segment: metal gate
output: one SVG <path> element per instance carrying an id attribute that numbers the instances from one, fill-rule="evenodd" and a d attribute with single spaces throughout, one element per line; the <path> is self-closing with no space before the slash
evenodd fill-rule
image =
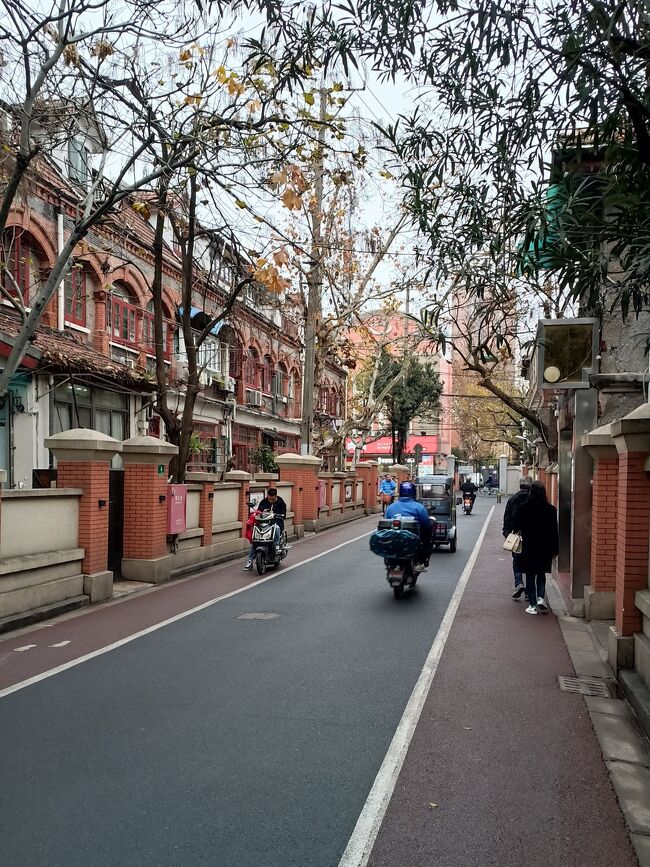
<path id="1" fill-rule="evenodd" d="M 123 553 L 124 507 L 124 471 L 120 469 L 111 469 L 109 475 L 109 517 L 108 540 L 108 568 L 113 574 L 115 580 L 121 578 L 121 569 Z"/>

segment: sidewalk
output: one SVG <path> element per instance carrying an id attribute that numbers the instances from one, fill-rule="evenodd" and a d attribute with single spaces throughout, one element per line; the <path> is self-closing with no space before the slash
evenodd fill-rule
<path id="1" fill-rule="evenodd" d="M 560 689 L 558 676 L 593 675 L 592 686 L 606 693 L 611 672 L 602 662 L 588 625 L 559 612 L 535 616 L 526 615 L 524 602 L 512 600 L 511 558 L 501 548 L 502 505 L 496 508 L 464 595 L 368 863 L 374 867 L 429 867 L 433 865 L 527 867 L 625 867 L 638 864 L 631 838 L 643 866 L 650 864 L 650 762 L 628 704 L 616 698 L 596 698 Z M 561 604 L 561 597 L 552 585 L 548 588 L 551 605 Z"/>

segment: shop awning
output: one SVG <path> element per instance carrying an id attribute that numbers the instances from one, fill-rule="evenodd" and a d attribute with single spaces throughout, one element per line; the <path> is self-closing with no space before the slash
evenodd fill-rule
<path id="1" fill-rule="evenodd" d="M 269 429 L 263 429 L 262 431 L 263 435 L 275 441 L 285 438 L 276 431 Z"/>

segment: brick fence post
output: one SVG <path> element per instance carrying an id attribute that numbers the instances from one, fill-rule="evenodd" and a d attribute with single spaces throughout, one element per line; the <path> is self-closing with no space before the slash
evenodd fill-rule
<path id="1" fill-rule="evenodd" d="M 377 502 L 378 496 L 378 463 L 373 461 L 362 461 L 355 464 L 358 477 L 363 481 L 363 499 L 365 511 L 367 515 L 373 514 L 378 511 L 378 506 Z"/>
<path id="2" fill-rule="evenodd" d="M 585 608 L 585 619 L 590 620 L 612 620 L 615 616 L 616 564 L 617 554 L 618 456 L 610 424 L 598 428 L 582 436 L 581 442 L 594 460 L 592 490 L 591 582 L 584 588 Z"/>
<path id="3" fill-rule="evenodd" d="M 152 436 L 136 436 L 122 442 L 122 450 L 124 465 L 124 537 L 122 571 L 124 578 L 159 583 L 170 578 L 172 557 L 167 548 L 168 474 L 169 461 L 178 451 L 176 446 Z"/>
<path id="4" fill-rule="evenodd" d="M 318 475 L 322 462 L 320 458 L 313 456 L 287 453 L 276 458 L 281 480 L 294 483 L 292 499 L 292 505 L 294 513 L 294 526 L 298 535 L 307 530 L 319 530 L 318 518 L 319 510 L 319 482 Z"/>
<path id="5" fill-rule="evenodd" d="M 1 530 L 1 523 L 2 501 L 2 488 L 3 484 L 6 480 L 6 471 L 1 469 L 0 470 L 0 532 Z M 0 549 L 0 558 L 2 553 Z"/>
<path id="6" fill-rule="evenodd" d="M 201 485 L 200 501 L 199 506 L 199 527 L 203 530 L 203 534 L 201 538 L 201 547 L 211 546 L 212 540 L 213 512 L 215 484 L 218 480 L 218 475 L 204 472 L 192 472 L 186 474 L 186 481 Z"/>
<path id="7" fill-rule="evenodd" d="M 397 484 L 397 488 L 395 495 L 397 498 L 400 483 L 410 478 L 410 473 L 409 468 L 403 465 L 395 464 L 388 467 L 387 472 L 391 474 L 396 480 Z"/>
<path id="8" fill-rule="evenodd" d="M 89 596 L 92 604 L 112 597 L 113 589 L 113 573 L 108 570 L 109 494 L 109 476 L 111 459 L 121 450 L 121 443 L 111 437 L 97 431 L 85 429 L 72 429 L 45 439 L 44 444 L 53 454 L 57 462 L 57 488 L 79 488 L 84 491 L 79 501 L 79 524 L 78 545 L 85 550 L 81 567 L 84 578 L 84 593 Z"/>
<path id="9" fill-rule="evenodd" d="M 614 670 L 633 667 L 636 644 L 650 655 L 650 640 L 636 641 L 633 633 L 640 633 L 643 621 L 642 613 L 635 603 L 637 593 L 648 589 L 648 571 L 650 524 L 650 477 L 648 459 L 650 448 L 650 404 L 643 404 L 619 421 L 612 423 L 611 430 L 618 454 L 617 546 L 615 626 L 610 628 L 609 645 L 609 660 Z"/>

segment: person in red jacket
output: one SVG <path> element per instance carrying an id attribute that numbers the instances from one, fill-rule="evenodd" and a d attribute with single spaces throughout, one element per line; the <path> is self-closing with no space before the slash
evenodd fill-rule
<path id="1" fill-rule="evenodd" d="M 250 515 L 246 523 L 245 532 L 245 538 L 251 543 L 249 548 L 247 560 L 244 569 L 249 572 L 252 569 L 255 552 L 255 548 L 252 544 L 252 537 L 254 524 L 257 516 L 261 513 L 259 509 L 255 509 Z"/>

